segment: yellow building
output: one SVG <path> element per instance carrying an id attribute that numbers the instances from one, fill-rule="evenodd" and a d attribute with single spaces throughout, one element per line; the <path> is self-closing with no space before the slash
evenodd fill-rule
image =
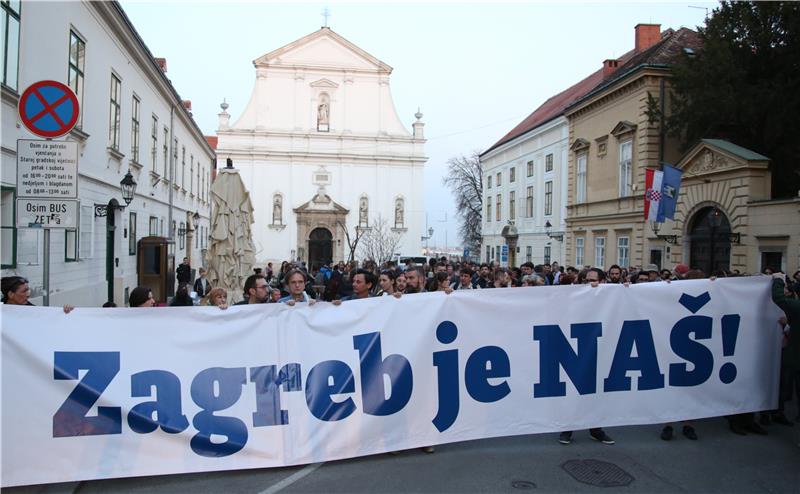
<path id="1" fill-rule="evenodd" d="M 635 27 L 635 49 L 616 60 L 605 60 L 603 67 L 603 81 L 564 110 L 569 123 L 568 193 L 566 227 L 566 263 L 578 266 L 589 265 L 606 268 L 613 264 L 642 267 L 650 264 L 670 268 L 680 262 L 709 273 L 723 269 L 757 272 L 767 267 L 792 272 L 798 269 L 800 251 L 800 199 L 771 200 L 768 158 L 725 141 L 705 139 L 684 155 L 677 141 L 666 136 L 659 114 L 669 111 L 670 66 L 680 57 L 690 55 L 702 44 L 698 34 L 688 29 L 660 31 L 660 25 L 640 24 Z M 645 221 L 643 196 L 646 168 L 660 169 L 660 163 L 669 163 L 685 170 L 675 219 L 655 229 Z"/>

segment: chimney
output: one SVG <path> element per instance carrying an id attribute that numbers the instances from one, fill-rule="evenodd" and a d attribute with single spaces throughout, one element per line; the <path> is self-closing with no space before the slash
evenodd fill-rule
<path id="1" fill-rule="evenodd" d="M 164 73 L 168 72 L 167 71 L 167 62 L 165 58 L 155 58 L 154 60 Z"/>
<path id="2" fill-rule="evenodd" d="M 182 102 L 185 109 L 190 112 L 192 111 L 192 104 L 191 100 L 183 100 Z"/>
<path id="3" fill-rule="evenodd" d="M 606 59 L 603 63 L 603 79 L 607 78 L 614 73 L 621 64 L 621 59 Z"/>
<path id="4" fill-rule="evenodd" d="M 661 41 L 660 24 L 637 24 L 635 27 L 635 52 L 639 53 L 646 50 Z"/>

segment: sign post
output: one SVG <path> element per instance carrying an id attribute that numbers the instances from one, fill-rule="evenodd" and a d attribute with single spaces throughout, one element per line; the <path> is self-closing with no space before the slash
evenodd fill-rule
<path id="1" fill-rule="evenodd" d="M 76 96 L 69 87 L 59 82 L 46 80 L 34 83 L 23 92 L 19 100 L 18 111 L 23 124 L 32 133 L 46 139 L 34 140 L 21 139 L 17 141 L 17 225 L 21 228 L 42 228 L 44 232 L 43 265 L 43 297 L 45 306 L 49 306 L 50 256 L 50 228 L 76 229 L 78 224 L 78 143 L 69 141 L 51 141 L 70 132 L 77 122 L 79 114 L 79 104 Z"/>

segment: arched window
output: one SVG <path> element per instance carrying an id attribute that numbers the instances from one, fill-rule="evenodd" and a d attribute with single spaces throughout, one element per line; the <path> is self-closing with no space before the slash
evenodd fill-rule
<path id="1" fill-rule="evenodd" d="M 274 194 L 273 199 L 273 204 L 272 225 L 283 225 L 282 216 L 282 196 L 279 194 Z"/>
<path id="2" fill-rule="evenodd" d="M 394 227 L 399 229 L 400 228 L 404 228 L 404 200 L 398 196 L 395 201 L 394 223 Z"/>
<path id="3" fill-rule="evenodd" d="M 368 228 L 368 213 L 369 207 L 368 198 L 365 196 L 361 196 L 359 203 L 359 227 Z"/>

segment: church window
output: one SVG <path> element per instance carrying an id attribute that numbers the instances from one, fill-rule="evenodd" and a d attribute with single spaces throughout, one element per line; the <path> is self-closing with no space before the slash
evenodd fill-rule
<path id="1" fill-rule="evenodd" d="M 279 194 L 275 194 L 273 198 L 273 206 L 272 225 L 283 225 L 282 216 L 282 196 Z"/>
<path id="2" fill-rule="evenodd" d="M 395 202 L 395 228 L 404 228 L 404 202 L 402 198 L 397 198 Z"/>
<path id="3" fill-rule="evenodd" d="M 368 219 L 368 208 L 369 210 L 368 197 L 362 196 L 359 202 L 359 227 L 364 228 L 369 228 Z"/>

